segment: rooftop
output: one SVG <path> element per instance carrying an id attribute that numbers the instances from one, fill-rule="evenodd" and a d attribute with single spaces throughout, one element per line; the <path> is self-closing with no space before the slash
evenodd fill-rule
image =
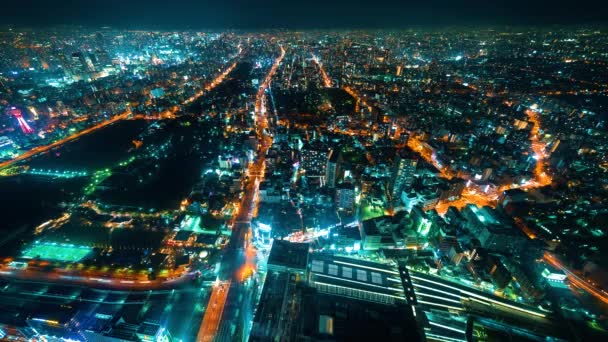
<path id="1" fill-rule="evenodd" d="M 401 305 L 386 305 L 375 303 L 352 300 L 343 296 L 324 294 L 317 292 L 310 292 L 303 296 L 302 309 L 298 322 L 302 334 L 314 340 L 337 341 L 373 340 L 382 341 L 419 341 L 423 338 L 417 327 L 409 307 Z"/>
<path id="2" fill-rule="evenodd" d="M 360 290 L 382 294 L 395 298 L 405 300 L 404 291 L 398 270 L 394 267 L 388 265 L 350 258 L 340 257 L 324 254 L 315 254 L 312 258 L 311 274 L 313 282 L 352 288 Z"/>
<path id="3" fill-rule="evenodd" d="M 268 260 L 268 266 L 272 265 L 280 267 L 295 269 L 305 270 L 307 266 L 308 260 L 309 244 L 305 243 L 294 243 L 283 240 L 274 240 L 273 243 Z"/>

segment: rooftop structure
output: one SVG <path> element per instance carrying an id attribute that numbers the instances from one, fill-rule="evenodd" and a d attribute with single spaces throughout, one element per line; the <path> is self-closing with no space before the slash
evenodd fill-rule
<path id="1" fill-rule="evenodd" d="M 319 292 L 385 304 L 405 303 L 406 299 L 399 271 L 393 267 L 381 264 L 350 258 L 319 254 L 314 254 L 311 260 L 310 282 Z"/>
<path id="2" fill-rule="evenodd" d="M 268 269 L 275 271 L 293 271 L 303 273 L 306 271 L 308 263 L 309 253 L 309 243 L 294 243 L 283 240 L 274 240 L 270 252 L 268 259 Z"/>

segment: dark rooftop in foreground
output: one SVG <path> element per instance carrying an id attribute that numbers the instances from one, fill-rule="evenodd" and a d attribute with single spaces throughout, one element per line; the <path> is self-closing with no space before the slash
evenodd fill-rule
<path id="1" fill-rule="evenodd" d="M 303 272 L 307 269 L 309 250 L 309 243 L 293 243 L 283 240 L 274 240 L 268 260 L 268 268 L 276 270 L 294 270 Z"/>
<path id="2" fill-rule="evenodd" d="M 311 289 L 303 297 L 301 306 L 307 309 L 301 310 L 299 323 L 301 334 L 315 341 L 359 341 L 363 340 L 378 341 L 424 341 L 421 331 L 419 331 L 409 306 L 401 305 L 386 305 L 364 301 L 359 301 L 341 296 L 320 293 Z"/>

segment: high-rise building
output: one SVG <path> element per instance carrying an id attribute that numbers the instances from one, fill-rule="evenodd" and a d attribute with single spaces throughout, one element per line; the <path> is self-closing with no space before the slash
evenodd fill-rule
<path id="1" fill-rule="evenodd" d="M 325 144 L 317 140 L 310 143 L 306 143 L 301 150 L 301 167 L 305 172 L 308 177 L 324 177 L 326 169 L 329 152 L 329 150 Z"/>
<path id="2" fill-rule="evenodd" d="M 412 185 L 418 161 L 418 157 L 414 156 L 410 153 L 408 153 L 403 149 L 396 157 L 394 163 L 392 176 L 390 185 L 391 197 L 394 202 L 400 199 L 401 192 L 408 189 Z"/>
<path id="3" fill-rule="evenodd" d="M 335 198 L 336 207 L 340 210 L 344 210 L 350 212 L 354 211 L 355 199 L 356 195 L 355 192 L 355 188 L 353 184 L 349 182 L 345 182 L 337 185 L 336 189 Z"/>
<path id="4" fill-rule="evenodd" d="M 339 177 L 341 172 L 340 167 L 340 152 L 336 149 L 332 149 L 329 153 L 328 157 L 327 162 L 325 177 L 325 185 L 330 188 L 334 188 Z"/>
<path id="5" fill-rule="evenodd" d="M 76 81 L 85 79 L 88 71 L 88 67 L 87 62 L 83 53 L 81 52 L 76 52 L 71 55 L 70 62 L 70 67 L 73 77 Z"/>
<path id="6" fill-rule="evenodd" d="M 100 69 L 107 66 L 111 66 L 112 64 L 112 59 L 106 50 L 96 50 L 95 53 L 95 60 L 97 63 L 98 68 Z"/>

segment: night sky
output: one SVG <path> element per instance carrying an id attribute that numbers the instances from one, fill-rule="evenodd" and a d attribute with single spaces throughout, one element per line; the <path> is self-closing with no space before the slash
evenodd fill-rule
<path id="1" fill-rule="evenodd" d="M 608 22 L 608 0 L 557 0 L 515 0 L 511 1 L 499 0 L 376 0 L 372 1 L 354 0 L 264 0 L 258 1 L 236 0 L 17 0 L 5 0 L 1 6 L 3 14 L 0 20 L 0 25 L 9 24 L 24 27 L 38 27 L 62 25 L 112 26 L 122 28 L 150 28 L 167 29 L 190 28 L 194 29 L 215 28 L 231 28 L 252 29 L 275 28 L 307 29 L 316 28 L 405 28 L 413 26 L 483 25 L 560 24 L 604 24 Z"/>

